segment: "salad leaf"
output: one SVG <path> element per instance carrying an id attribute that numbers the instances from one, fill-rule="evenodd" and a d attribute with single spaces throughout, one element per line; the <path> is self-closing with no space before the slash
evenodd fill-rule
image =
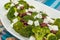
<path id="1" fill-rule="evenodd" d="M 15 18 L 15 14 L 14 16 L 15 11 L 14 7 L 15 6 L 11 7 L 7 14 L 7 18 L 11 21 Z"/>
<path id="2" fill-rule="evenodd" d="M 19 4 L 23 4 L 25 9 L 28 9 L 29 7 L 28 3 L 25 1 L 19 1 Z"/>
<path id="3" fill-rule="evenodd" d="M 47 14 L 41 11 L 39 12 L 43 15 L 41 16 L 47 16 Z"/>
<path id="4" fill-rule="evenodd" d="M 21 35 L 25 37 L 31 37 L 29 36 L 33 35 L 32 28 L 34 27 L 30 26 L 25 26 L 27 27 L 23 26 L 24 25 L 20 22 L 16 22 L 18 23 L 15 23 L 13 27 L 15 31 L 19 33 Z"/>
<path id="5" fill-rule="evenodd" d="M 41 18 L 37 18 L 34 20 L 38 20 L 40 24 L 41 23 L 43 22 L 43 19 Z"/>
<path id="6" fill-rule="evenodd" d="M 54 25 L 57 25 L 59 28 L 60 30 L 60 19 L 59 18 L 55 20 Z"/>
<path id="7" fill-rule="evenodd" d="M 33 33 L 35 34 L 36 40 L 43 40 L 44 35 L 47 35 L 45 34 L 50 33 L 50 30 L 46 27 L 47 28 L 36 27 L 32 29 Z"/>
<path id="8" fill-rule="evenodd" d="M 57 38 L 60 39 L 60 29 L 56 34 Z"/>
<path id="9" fill-rule="evenodd" d="M 16 10 L 19 11 L 17 12 L 21 14 L 26 12 L 26 10 L 25 9 L 21 10 L 20 9 Z"/>
<path id="10" fill-rule="evenodd" d="M 29 6 L 29 8 L 36 8 L 33 6 Z"/>
<path id="11" fill-rule="evenodd" d="M 19 33 L 20 32 L 19 29 L 20 31 L 23 27 L 23 24 L 22 23 L 18 21 L 19 22 L 17 22 L 13 25 L 13 29 L 17 32 Z"/>
<path id="12" fill-rule="evenodd" d="M 57 38 L 55 34 L 51 33 L 47 36 L 47 40 L 57 40 Z"/>
<path id="13" fill-rule="evenodd" d="M 23 36 L 25 37 L 29 37 L 33 35 L 32 28 L 34 27 L 30 26 L 26 26 L 28 27 L 21 29 L 19 33 Z"/>
<path id="14" fill-rule="evenodd" d="M 10 7 L 11 5 L 11 3 L 10 2 L 9 2 L 4 5 L 4 6 L 7 11 Z"/>
<path id="15" fill-rule="evenodd" d="M 34 20 L 34 18 L 28 15 L 27 15 L 22 18 L 26 21 L 30 20 Z"/>
<path id="16" fill-rule="evenodd" d="M 38 13 L 36 12 L 32 12 L 32 17 L 36 16 Z"/>

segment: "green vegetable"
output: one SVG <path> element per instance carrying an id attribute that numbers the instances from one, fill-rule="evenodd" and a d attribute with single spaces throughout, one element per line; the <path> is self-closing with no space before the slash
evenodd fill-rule
<path id="1" fill-rule="evenodd" d="M 45 34 L 50 33 L 50 30 L 46 27 L 47 28 L 36 27 L 32 29 L 33 33 L 35 34 L 36 40 L 43 40 L 44 35 L 47 35 Z"/>
<path id="2" fill-rule="evenodd" d="M 29 37 L 33 35 L 32 28 L 34 27 L 30 26 L 26 26 L 28 27 L 21 29 L 19 33 L 23 36 L 25 37 Z"/>
<path id="3" fill-rule="evenodd" d="M 21 14 L 25 13 L 27 11 L 24 9 L 22 10 L 18 9 L 17 11 Z"/>
<path id="4" fill-rule="evenodd" d="M 47 36 L 47 40 L 57 40 L 57 38 L 55 34 L 51 33 Z"/>
<path id="5" fill-rule="evenodd" d="M 13 25 L 13 29 L 17 32 L 19 33 L 22 28 L 23 28 L 23 24 L 22 23 L 18 21 L 19 22 L 17 22 Z"/>
<path id="6" fill-rule="evenodd" d="M 29 6 L 29 8 L 36 8 L 33 6 Z"/>
<path id="7" fill-rule="evenodd" d="M 7 11 L 10 7 L 11 5 L 11 3 L 10 2 L 9 2 L 4 5 L 4 6 Z"/>
<path id="8" fill-rule="evenodd" d="M 59 28 L 60 30 L 60 19 L 59 18 L 55 20 L 54 25 L 57 25 Z"/>
<path id="9" fill-rule="evenodd" d="M 25 9 L 28 9 L 29 7 L 28 3 L 26 1 L 22 1 L 20 0 L 19 3 L 19 4 L 23 4 Z"/>
<path id="10" fill-rule="evenodd" d="M 47 14 L 41 11 L 40 12 L 42 16 L 47 16 Z"/>
<path id="11" fill-rule="evenodd" d="M 40 24 L 41 23 L 43 22 L 43 19 L 41 18 L 37 18 L 34 20 L 38 20 Z"/>
<path id="12" fill-rule="evenodd" d="M 36 16 L 38 13 L 36 12 L 32 12 L 32 17 Z"/>
<path id="13" fill-rule="evenodd" d="M 26 21 L 30 20 L 34 20 L 34 18 L 28 15 L 27 15 L 22 18 Z"/>
<path id="14" fill-rule="evenodd" d="M 56 34 L 57 38 L 60 39 L 60 29 Z"/>
<path id="15" fill-rule="evenodd" d="M 19 33 L 21 35 L 25 37 L 31 37 L 29 36 L 33 35 L 32 28 L 34 27 L 30 26 L 25 26 L 27 27 L 23 26 L 24 25 L 20 22 L 16 22 L 18 23 L 15 23 L 13 27 L 15 31 Z"/>
<path id="16" fill-rule="evenodd" d="M 15 14 L 14 16 L 15 11 L 14 7 L 11 7 L 7 14 L 8 19 L 11 21 L 15 18 Z"/>
<path id="17" fill-rule="evenodd" d="M 19 16 L 17 17 L 20 22 L 20 20 L 21 18 Z"/>

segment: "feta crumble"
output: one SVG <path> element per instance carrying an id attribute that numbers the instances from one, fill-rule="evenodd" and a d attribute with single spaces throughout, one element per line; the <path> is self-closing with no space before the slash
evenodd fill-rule
<path id="1" fill-rule="evenodd" d="M 46 17 L 43 22 L 46 23 L 54 23 L 54 19 L 53 21 L 50 17 Z"/>
<path id="2" fill-rule="evenodd" d="M 37 20 L 35 21 L 34 22 L 35 26 L 39 26 L 39 21 Z"/>
<path id="3" fill-rule="evenodd" d="M 27 12 L 27 13 L 25 14 L 30 15 L 32 14 Z"/>
<path id="4" fill-rule="evenodd" d="M 21 4 L 18 4 L 20 5 L 16 8 L 19 9 L 20 9 L 21 6 L 25 6 Z"/>
<path id="5" fill-rule="evenodd" d="M 28 23 L 29 25 L 33 25 L 33 21 L 31 20 L 29 20 Z"/>
<path id="6" fill-rule="evenodd" d="M 11 26 L 12 28 L 14 23 L 15 23 L 19 20 L 16 18 L 14 20 L 13 18 L 13 23 L 12 22 Z"/>
<path id="7" fill-rule="evenodd" d="M 48 19 L 50 23 L 54 23 L 54 20 L 53 20 L 49 17 L 46 18 Z"/>
<path id="8" fill-rule="evenodd" d="M 18 13 L 16 12 L 13 14 L 16 16 L 18 16 Z"/>
<path id="9" fill-rule="evenodd" d="M 13 18 L 13 23 L 15 23 L 19 20 L 16 18 L 14 20 Z"/>
<path id="10" fill-rule="evenodd" d="M 50 30 L 53 30 L 58 31 L 58 26 L 54 25 L 48 25 Z"/>
<path id="11" fill-rule="evenodd" d="M 38 18 L 42 18 L 42 15 L 38 13 L 36 16 Z"/>

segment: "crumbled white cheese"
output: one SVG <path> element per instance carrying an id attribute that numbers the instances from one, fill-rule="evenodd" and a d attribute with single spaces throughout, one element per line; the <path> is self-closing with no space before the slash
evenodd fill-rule
<path id="1" fill-rule="evenodd" d="M 58 26 L 54 25 L 48 25 L 50 30 L 53 30 L 58 31 Z"/>
<path id="2" fill-rule="evenodd" d="M 33 9 L 29 8 L 28 11 L 33 11 Z"/>
<path id="3" fill-rule="evenodd" d="M 46 17 L 43 22 L 46 23 L 54 23 L 54 20 L 49 17 Z"/>
<path id="4" fill-rule="evenodd" d="M 13 18 L 13 23 L 12 22 L 11 26 L 12 28 L 14 23 L 15 23 L 19 20 L 16 18 L 14 20 Z"/>
<path id="5" fill-rule="evenodd" d="M 43 22 L 44 23 L 49 23 L 49 19 L 45 18 Z"/>
<path id="6" fill-rule="evenodd" d="M 35 26 L 39 26 L 39 21 L 37 20 L 35 21 L 34 22 Z"/>
<path id="7" fill-rule="evenodd" d="M 54 23 L 54 20 L 49 17 L 46 18 L 48 19 L 50 23 Z"/>
<path id="8" fill-rule="evenodd" d="M 16 18 L 14 20 L 13 18 L 13 23 L 15 23 L 19 20 Z"/>
<path id="9" fill-rule="evenodd" d="M 12 6 L 14 6 L 13 2 L 11 5 Z"/>
<path id="10" fill-rule="evenodd" d="M 35 12 L 37 10 L 35 9 L 30 8 L 26 11 L 30 11 Z"/>
<path id="11" fill-rule="evenodd" d="M 16 12 L 13 14 L 16 16 L 18 16 L 18 13 Z"/>
<path id="12" fill-rule="evenodd" d="M 38 13 L 36 16 L 38 18 L 42 18 L 42 15 Z"/>
<path id="13" fill-rule="evenodd" d="M 32 20 L 28 20 L 28 24 L 31 25 L 33 25 L 33 21 Z"/>
<path id="14" fill-rule="evenodd" d="M 31 40 L 35 40 L 35 37 L 32 36 L 28 39 Z"/>
<path id="15" fill-rule="evenodd" d="M 28 12 L 28 9 L 26 9 L 26 12 Z"/>
<path id="16" fill-rule="evenodd" d="M 20 9 L 21 6 L 25 6 L 21 4 L 18 4 L 20 5 L 16 8 L 19 9 Z"/>
<path id="17" fill-rule="evenodd" d="M 30 15 L 32 14 L 27 12 L 27 13 L 25 14 Z"/>

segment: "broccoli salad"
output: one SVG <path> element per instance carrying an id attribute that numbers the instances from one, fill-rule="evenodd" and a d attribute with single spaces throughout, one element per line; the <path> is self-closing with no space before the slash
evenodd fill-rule
<path id="1" fill-rule="evenodd" d="M 28 38 L 30 39 L 28 40 L 60 40 L 60 18 L 55 18 L 57 19 L 53 18 L 50 18 L 47 14 L 42 11 L 36 12 L 38 11 L 36 11 L 34 6 L 28 4 L 26 1 L 22 0 L 10 0 L 9 2 L 4 5 L 4 7 L 8 12 L 6 15 L 8 19 L 9 19 L 11 23 L 11 27 L 18 33 L 22 36 Z"/>

